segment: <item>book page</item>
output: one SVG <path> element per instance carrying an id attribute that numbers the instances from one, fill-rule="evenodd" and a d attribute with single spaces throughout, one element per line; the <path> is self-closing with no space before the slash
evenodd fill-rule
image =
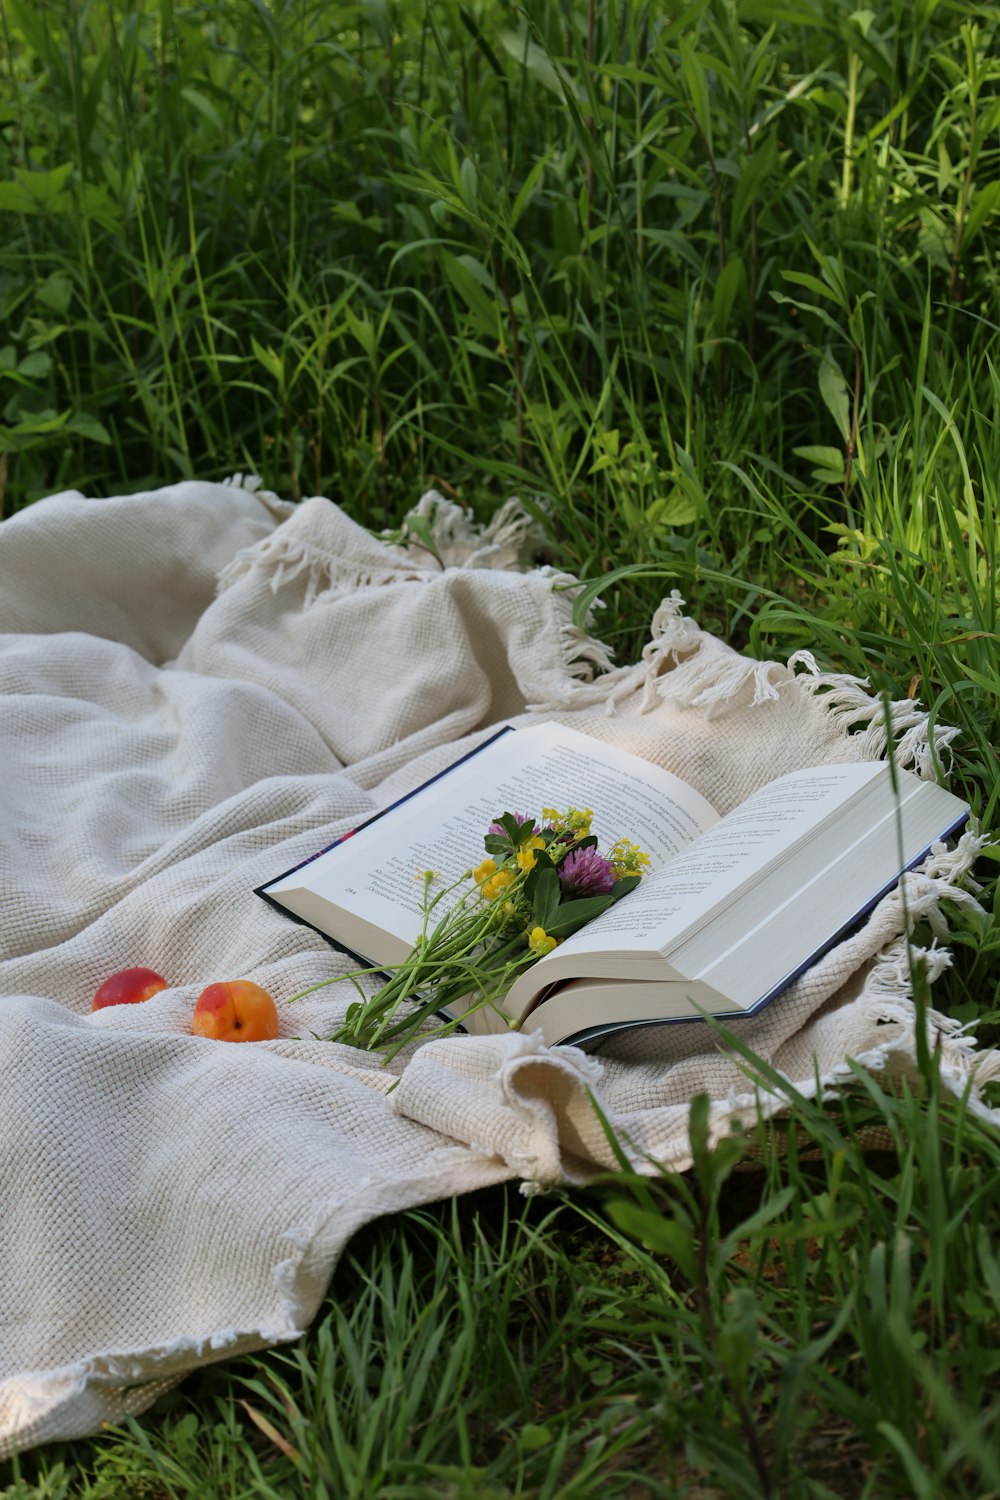
<path id="1" fill-rule="evenodd" d="M 897 795 L 887 775 L 880 784 L 871 784 L 864 794 L 816 839 L 798 845 L 785 863 L 741 892 L 730 909 L 734 919 L 722 934 L 717 927 L 704 929 L 676 949 L 676 961 L 684 973 L 717 987 L 742 1005 L 751 1004 L 774 982 L 802 967 L 803 962 L 851 924 L 898 880 L 901 868 L 924 856 L 934 841 L 948 834 L 967 815 L 967 805 L 939 786 L 900 772 Z"/>
<path id="2" fill-rule="evenodd" d="M 824 766 L 793 773 L 773 781 L 719 821 L 661 869 L 645 877 L 638 888 L 559 947 L 551 957 L 591 950 L 624 951 L 657 949 L 667 955 L 673 943 L 699 926 L 713 911 L 804 837 L 810 836 L 831 815 L 871 780 L 886 773 L 882 762 Z"/>
<path id="3" fill-rule="evenodd" d="M 651 855 L 653 866 L 661 865 L 716 822 L 718 816 L 703 797 L 679 778 L 624 751 L 558 725 L 544 724 L 504 735 L 402 803 L 301 868 L 264 887 L 275 899 L 304 888 L 412 944 L 422 928 L 423 869 L 434 869 L 449 884 L 486 858 L 482 840 L 493 820 L 505 810 L 538 816 L 542 806 L 593 808 L 593 833 L 606 849 L 622 836 L 640 844 Z M 434 910 L 435 921 L 447 910 L 447 898 Z"/>

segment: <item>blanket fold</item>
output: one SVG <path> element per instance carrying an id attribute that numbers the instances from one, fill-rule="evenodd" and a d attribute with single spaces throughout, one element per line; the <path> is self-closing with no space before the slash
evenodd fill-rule
<path id="1" fill-rule="evenodd" d="M 613 668 L 607 648 L 573 617 L 574 581 L 548 569 L 513 570 L 526 532 L 513 510 L 485 542 L 446 501 L 423 510 L 441 529 L 440 553 L 377 541 L 322 497 L 293 507 L 238 483 L 185 485 L 101 502 L 70 493 L 40 503 L 0 526 L 0 745 L 3 818 L 0 995 L 0 1456 L 140 1411 L 197 1364 L 299 1336 L 314 1315 L 345 1240 L 371 1217 L 516 1177 L 533 1187 L 583 1180 L 615 1159 L 592 1103 L 595 1099 L 636 1165 L 688 1166 L 687 1109 L 695 1092 L 709 1092 L 716 1135 L 786 1101 L 758 1089 L 701 1023 L 617 1038 L 595 1058 L 524 1035 L 411 1044 L 391 1065 L 327 1040 L 355 996 L 344 955 L 255 898 L 253 888 L 308 856 L 490 735 L 499 723 L 528 724 L 539 711 L 674 770 L 725 812 L 785 770 L 881 755 L 889 732 L 924 776 L 949 739 L 914 703 L 896 707 L 887 732 L 863 682 L 819 673 L 814 662 L 751 663 L 699 629 L 676 596 L 664 602 L 642 661 Z M 900 898 L 893 896 L 745 1030 L 746 1041 L 804 1093 L 836 1086 L 852 1057 L 878 1070 L 914 1067 L 914 1021 Z M 191 1010 L 205 984 L 239 976 L 264 984 L 280 1003 L 279 1040 L 240 1048 L 191 1036 Z M 970 833 L 911 878 L 910 901 L 946 931 L 947 902 L 975 899 L 966 886 L 979 843 Z M 947 1084 L 973 1093 L 1000 1068 L 950 1021 L 927 1017 Z M 141 963 L 161 972 L 170 987 L 144 1004 L 89 1013 L 94 990 L 110 972 Z M 923 956 L 931 978 L 948 960 L 939 944 Z M 327 979 L 335 981 L 290 1006 L 290 996 Z"/>

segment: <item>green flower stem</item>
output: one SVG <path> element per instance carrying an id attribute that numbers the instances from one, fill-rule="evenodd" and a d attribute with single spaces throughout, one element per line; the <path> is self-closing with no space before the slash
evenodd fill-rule
<path id="1" fill-rule="evenodd" d="M 505 993 L 516 974 L 535 960 L 535 955 L 525 948 L 523 934 L 519 934 L 483 958 L 471 960 L 465 966 L 465 976 L 455 980 L 455 964 L 447 965 L 450 984 L 433 988 L 416 1010 L 394 1024 L 392 1016 L 378 1029 L 377 1040 L 387 1043 L 439 1010 L 456 1006 L 473 997 L 463 1014 L 467 1016 Z M 520 947 L 521 951 L 517 958 L 510 958 Z M 447 1025 L 451 1028 L 459 1023 L 457 1019 Z"/>
<path id="2" fill-rule="evenodd" d="M 424 931 L 412 956 L 401 965 L 391 980 L 347 1018 L 335 1036 L 335 1040 L 362 1043 L 374 1049 L 413 1029 L 428 1015 L 478 992 L 478 998 L 467 1014 L 504 990 L 510 975 L 534 957 L 525 951 L 522 962 L 513 966 L 506 959 L 525 943 L 523 932 L 481 954 L 482 945 L 498 930 L 498 908 L 493 905 L 467 910 L 467 902 L 479 893 L 470 891 L 427 936 L 427 915 L 440 896 L 426 906 Z M 398 1021 L 394 1020 L 402 1002 L 421 994 L 427 998 Z M 509 888 L 513 900 L 525 878 L 520 870 Z"/>

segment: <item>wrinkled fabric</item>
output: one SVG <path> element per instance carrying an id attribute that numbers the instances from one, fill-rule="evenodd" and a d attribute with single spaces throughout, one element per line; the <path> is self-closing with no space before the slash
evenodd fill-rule
<path id="1" fill-rule="evenodd" d="M 313 1318 L 345 1240 L 370 1218 L 515 1177 L 534 1185 L 579 1181 L 616 1161 L 592 1102 L 594 1098 L 637 1164 L 688 1165 L 687 1109 L 695 1092 L 709 1092 L 716 1135 L 785 1101 L 759 1092 L 703 1023 L 622 1037 L 595 1058 L 524 1035 L 434 1041 L 409 1047 L 387 1071 L 376 1058 L 326 1041 L 356 993 L 340 982 L 290 1006 L 291 995 L 348 970 L 350 960 L 252 893 L 488 736 L 500 722 L 527 723 L 544 713 L 674 770 L 724 812 L 781 772 L 872 753 L 814 681 L 779 664 L 746 663 L 668 605 L 645 662 L 611 671 L 606 650 L 572 619 L 572 590 L 558 574 L 483 566 L 442 567 L 429 553 L 379 543 L 322 497 L 295 507 L 241 486 L 192 483 L 107 501 L 68 493 L 39 503 L 0 526 L 0 750 L 3 841 L 0 1001 L 0 1452 L 86 1434 L 143 1408 L 198 1364 L 299 1336 Z M 749 1044 L 806 1093 L 843 1073 L 847 1057 L 912 1059 L 913 1016 L 899 953 L 900 902 L 888 897 L 869 921 L 744 1030 Z M 278 1000 L 282 1031 L 276 1041 L 235 1047 L 191 1035 L 193 1003 L 207 983 L 242 976 L 267 987 Z M 170 987 L 143 1004 L 89 1012 L 95 989 L 110 973 L 137 964 L 162 972 Z M 956 1080 L 971 1072 L 971 1043 L 932 1017 Z M 968 867 L 970 852 L 924 878 L 928 905 Z"/>

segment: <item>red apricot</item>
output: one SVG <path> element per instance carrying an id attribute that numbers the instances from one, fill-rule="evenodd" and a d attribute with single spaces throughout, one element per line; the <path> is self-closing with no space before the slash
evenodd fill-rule
<path id="1" fill-rule="evenodd" d="M 92 1012 L 112 1005 L 141 1003 L 168 987 L 167 981 L 155 971 L 145 967 L 133 967 L 113 974 L 100 985 L 93 998 Z"/>
<path id="2" fill-rule="evenodd" d="M 272 1040 L 279 1035 L 279 1018 L 274 1000 L 266 990 L 251 981 L 236 980 L 211 984 L 200 995 L 195 1006 L 192 1027 L 194 1034 L 217 1040 L 237 1042 Z"/>

